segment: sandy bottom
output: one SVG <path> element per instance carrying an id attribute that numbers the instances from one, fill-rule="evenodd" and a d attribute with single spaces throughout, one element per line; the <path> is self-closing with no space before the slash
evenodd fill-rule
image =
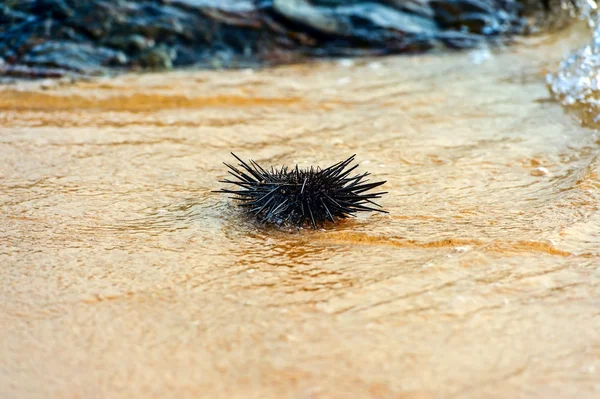
<path id="1" fill-rule="evenodd" d="M 320 63 L 258 71 L 198 72 L 140 75 L 72 84 L 23 84 L 0 87 L 0 398 L 572 398 L 600 398 L 600 138 L 552 100 L 543 79 L 567 51 L 582 43 L 577 32 L 563 32 L 497 51 Z M 266 165 L 327 165 L 357 153 L 358 170 L 388 181 L 382 204 L 390 214 L 370 214 L 316 231 L 282 231 L 263 227 L 242 216 L 232 201 L 210 191 L 222 187 L 230 150 Z"/>

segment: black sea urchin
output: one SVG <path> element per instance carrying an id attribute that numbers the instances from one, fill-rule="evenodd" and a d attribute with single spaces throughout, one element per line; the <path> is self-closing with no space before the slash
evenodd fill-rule
<path id="1" fill-rule="evenodd" d="M 253 161 L 246 163 L 232 153 L 239 162 L 241 170 L 227 163 L 223 163 L 231 170 L 227 171 L 237 180 L 222 180 L 221 182 L 235 185 L 237 189 L 222 189 L 217 192 L 235 194 L 232 198 L 241 201 L 239 205 L 262 222 L 277 224 L 291 223 L 300 227 L 311 224 L 315 230 L 326 221 L 336 222 L 334 220 L 350 217 L 360 211 L 374 211 L 388 213 L 372 200 L 380 198 L 385 192 L 367 193 L 368 191 L 385 183 L 385 181 L 368 183 L 369 172 L 349 177 L 350 173 L 359 165 L 347 168 L 354 159 L 354 155 L 343 161 L 324 169 L 316 168 L 304 169 L 283 167 L 279 169 L 273 168 L 266 170 Z"/>

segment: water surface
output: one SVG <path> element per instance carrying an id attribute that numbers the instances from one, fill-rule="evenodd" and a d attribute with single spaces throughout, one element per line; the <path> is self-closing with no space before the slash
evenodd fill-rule
<path id="1" fill-rule="evenodd" d="M 565 54 L 586 41 L 578 28 L 553 35 L 541 36 L 504 50 L 321 63 L 256 71 L 196 72 L 138 75 L 82 83 L 3 86 L 0 92 L 0 276 L 1 322 L 0 396 L 8 398 L 143 397 L 227 397 L 538 398 L 597 397 L 600 393 L 600 180 L 599 137 L 553 100 L 544 80 Z M 231 201 L 212 192 L 227 172 L 221 161 L 231 161 L 230 150 L 266 165 L 328 165 L 356 153 L 361 170 L 388 181 L 382 205 L 391 213 L 367 215 L 316 231 L 283 231 L 261 227 L 242 217 Z"/>

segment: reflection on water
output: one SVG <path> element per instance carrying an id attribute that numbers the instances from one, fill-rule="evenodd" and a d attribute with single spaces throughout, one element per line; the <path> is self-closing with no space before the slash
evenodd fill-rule
<path id="1" fill-rule="evenodd" d="M 581 127 L 550 98 L 543 78 L 563 56 L 585 40 L 578 27 L 556 35 L 533 38 L 514 48 L 499 50 L 475 65 L 467 53 L 323 63 L 258 71 L 198 72 L 127 76 L 115 79 L 40 88 L 30 84 L 0 88 L 0 248 L 1 342 L 5 343 L 0 362 L 0 391 L 3 397 L 400 397 L 596 397 L 600 391 L 600 251 L 600 166 L 597 133 Z M 226 172 L 221 162 L 232 152 L 268 165 L 327 165 L 356 153 L 360 169 L 388 182 L 382 204 L 391 214 L 364 215 L 318 231 L 266 229 L 243 217 L 231 202 L 212 192 Z"/>

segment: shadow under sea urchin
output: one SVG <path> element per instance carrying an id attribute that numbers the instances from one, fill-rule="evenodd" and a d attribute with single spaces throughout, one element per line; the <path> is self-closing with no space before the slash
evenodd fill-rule
<path id="1" fill-rule="evenodd" d="M 356 155 L 324 169 L 312 167 L 308 169 L 290 168 L 284 166 L 279 169 L 272 167 L 267 171 L 251 159 L 248 164 L 232 153 L 239 162 L 239 169 L 227 163 L 228 171 L 236 180 L 225 179 L 220 182 L 238 186 L 234 189 L 222 189 L 215 192 L 233 194 L 232 198 L 239 201 L 239 205 L 246 212 L 261 222 L 275 225 L 290 224 L 299 226 L 310 225 L 315 229 L 329 221 L 333 223 L 337 220 L 355 216 L 359 211 L 372 211 L 388 213 L 373 201 L 388 192 L 379 192 L 369 193 L 369 191 L 385 183 L 385 181 L 371 182 L 365 178 L 371 174 L 367 172 L 350 177 L 351 172 L 359 166 L 348 167 Z"/>

